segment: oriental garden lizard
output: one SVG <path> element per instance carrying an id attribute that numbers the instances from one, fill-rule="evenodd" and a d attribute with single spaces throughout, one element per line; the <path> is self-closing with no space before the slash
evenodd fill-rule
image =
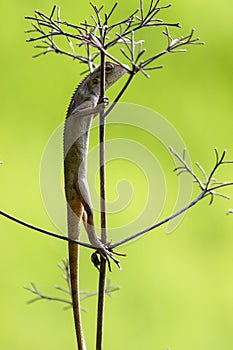
<path id="1" fill-rule="evenodd" d="M 99 254 L 107 258 L 112 258 L 112 254 L 96 235 L 94 224 L 92 205 L 86 176 L 87 170 L 87 159 L 89 132 L 92 120 L 98 113 L 101 105 L 100 94 L 101 66 L 99 66 L 81 82 L 75 91 L 69 105 L 65 122 L 64 133 L 64 162 L 65 184 L 65 191 L 67 202 L 67 211 L 68 233 L 70 239 L 80 240 L 80 225 L 82 220 L 88 236 L 89 241 L 96 249 Z M 74 318 L 78 344 L 78 348 L 83 350 L 86 349 L 82 332 L 80 313 L 79 286 L 78 271 L 79 245 L 69 241 L 69 259 L 72 301 Z M 107 89 L 128 71 L 120 65 L 112 62 L 105 62 L 105 88 Z"/>

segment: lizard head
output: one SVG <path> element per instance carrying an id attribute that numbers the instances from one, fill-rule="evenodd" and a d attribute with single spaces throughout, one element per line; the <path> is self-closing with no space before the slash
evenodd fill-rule
<path id="1" fill-rule="evenodd" d="M 127 72 L 126 68 L 124 68 L 120 65 L 112 62 L 107 61 L 105 64 L 106 80 L 106 89 L 112 85 L 113 84 Z"/>
<path id="2" fill-rule="evenodd" d="M 105 86 L 107 90 L 111 85 L 112 85 L 121 77 L 127 72 L 127 69 L 120 65 L 112 62 L 107 61 L 105 64 Z M 90 82 L 91 86 L 95 89 L 99 91 L 100 89 L 101 72 L 101 68 L 100 65 L 97 69 L 92 72 Z"/>

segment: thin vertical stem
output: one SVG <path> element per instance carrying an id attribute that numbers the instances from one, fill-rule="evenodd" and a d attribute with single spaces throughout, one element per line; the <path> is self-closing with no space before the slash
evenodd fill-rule
<path id="1" fill-rule="evenodd" d="M 107 241 L 106 222 L 106 200 L 105 177 L 105 124 L 104 105 L 100 112 L 99 140 L 99 150 L 100 172 L 100 199 L 101 221 L 101 240 L 105 245 Z M 101 259 L 99 277 L 98 304 L 97 319 L 96 350 L 102 350 L 103 338 L 104 312 L 105 295 L 106 273 L 106 261 L 102 256 Z M 103 99 L 105 94 L 105 56 L 104 52 L 101 52 L 101 78 L 100 95 L 100 99 Z M 102 40 L 102 44 L 104 44 L 104 38 L 105 36 L 103 27 L 101 32 Z"/>
<path id="2" fill-rule="evenodd" d="M 102 350 L 103 340 L 103 336 L 104 316 L 104 312 L 105 294 L 106 274 L 106 260 L 102 258 L 101 259 L 100 269 L 99 278 L 98 301 L 97 321 L 97 329 L 96 346 L 96 350 Z"/>
<path id="3" fill-rule="evenodd" d="M 99 150 L 100 172 L 100 199 L 101 221 L 101 240 L 105 245 L 107 241 L 106 222 L 106 200 L 105 177 L 105 124 L 104 105 L 101 109 L 100 114 L 99 138 Z M 101 80 L 100 99 L 104 99 L 105 89 L 105 55 L 103 52 L 101 55 Z"/>

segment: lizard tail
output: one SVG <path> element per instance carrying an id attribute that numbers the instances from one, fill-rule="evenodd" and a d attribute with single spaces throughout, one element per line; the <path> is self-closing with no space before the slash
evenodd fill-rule
<path id="1" fill-rule="evenodd" d="M 78 350 L 86 350 L 86 347 L 82 328 L 81 317 L 81 313 L 79 291 L 79 273 L 78 269 L 79 263 L 79 245 L 71 242 L 69 242 L 68 251 L 69 249 L 69 256 L 70 276 L 71 290 L 73 313 L 74 321 L 78 346 Z M 71 238 L 79 239 L 79 234 L 80 216 L 78 216 L 73 212 L 71 208 L 68 208 L 68 233 Z"/>

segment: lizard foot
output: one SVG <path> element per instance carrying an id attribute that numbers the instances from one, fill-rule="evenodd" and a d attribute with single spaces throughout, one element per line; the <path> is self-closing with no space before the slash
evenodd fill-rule
<path id="1" fill-rule="evenodd" d="M 106 260 L 108 265 L 108 268 L 110 272 L 112 271 L 111 266 L 111 260 L 117 265 L 120 270 L 122 270 L 120 263 L 120 261 L 113 256 L 115 255 L 122 256 L 126 256 L 126 254 L 116 252 L 111 249 L 109 245 L 110 245 L 111 242 L 108 242 L 108 244 L 106 248 L 100 248 L 95 251 L 91 256 L 91 259 L 95 267 L 99 270 L 100 269 L 101 259 L 99 258 L 102 258 Z"/>

